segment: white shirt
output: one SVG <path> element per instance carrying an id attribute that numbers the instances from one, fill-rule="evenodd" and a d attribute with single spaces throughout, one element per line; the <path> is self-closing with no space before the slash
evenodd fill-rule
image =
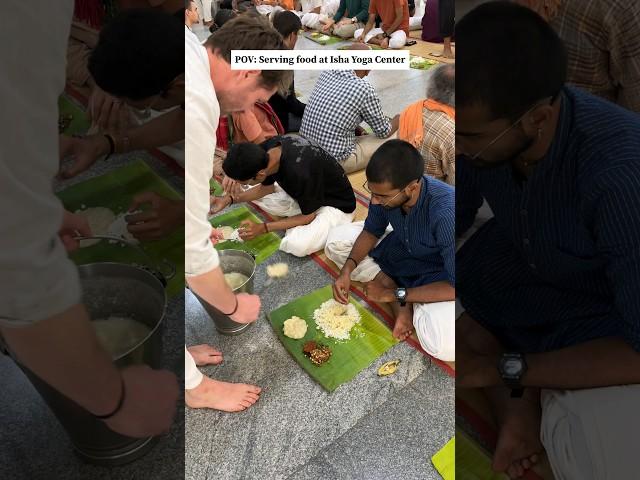
<path id="1" fill-rule="evenodd" d="M 0 56 L 2 67 L 0 78 L 0 96 L 3 100 L 0 116 L 3 137 L 0 144 L 0 324 L 11 327 L 27 325 L 63 312 L 81 301 L 80 285 L 76 267 L 69 259 L 57 233 L 62 225 L 63 207 L 53 191 L 53 180 L 59 168 L 58 151 L 58 98 L 64 89 L 67 46 L 74 2 L 70 0 L 55 2 L 38 2 L 38 9 L 29 2 L 8 1 L 0 2 L 0 17 L 4 20 L 0 29 Z M 24 25 L 32 26 L 39 35 L 24 35 Z"/>
<path id="2" fill-rule="evenodd" d="M 213 174 L 213 163 L 216 144 L 216 134 L 220 113 L 220 109 L 210 74 L 210 66 L 208 54 L 195 35 L 187 29 L 185 35 L 185 174 L 185 276 L 198 276 L 211 271 L 219 265 L 218 255 L 210 239 L 212 228 L 207 219 L 210 205 L 209 182 Z"/>
<path id="3" fill-rule="evenodd" d="M 318 7 L 322 7 L 324 1 L 320 0 L 300 0 L 302 11 L 305 14 L 310 12 L 316 8 Z"/>

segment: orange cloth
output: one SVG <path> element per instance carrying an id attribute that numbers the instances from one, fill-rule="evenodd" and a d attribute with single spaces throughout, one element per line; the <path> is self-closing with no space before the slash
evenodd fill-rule
<path id="1" fill-rule="evenodd" d="M 455 110 L 454 108 L 431 99 L 427 99 L 416 102 L 408 107 L 401 113 L 399 121 L 398 138 L 406 141 L 417 147 L 422 144 L 424 131 L 423 124 L 423 109 L 445 113 L 448 116 L 455 121 Z"/>
<path id="2" fill-rule="evenodd" d="M 294 10 L 294 0 L 280 0 L 280 5 L 283 9 L 290 10 Z M 276 0 L 270 0 L 263 2 L 269 5 L 277 5 L 277 4 Z"/>
<path id="3" fill-rule="evenodd" d="M 268 104 L 254 104 L 251 109 L 243 112 L 232 113 L 231 116 L 233 123 L 233 143 L 249 142 L 254 143 L 261 143 L 268 139 L 280 134 L 284 134 L 284 130 L 279 120 L 271 108 Z"/>
<path id="4" fill-rule="evenodd" d="M 403 19 L 397 29 L 405 31 L 406 34 L 409 35 L 409 18 L 410 18 L 407 0 L 370 0 L 369 9 L 369 14 L 378 14 L 382 20 L 381 27 L 383 31 L 387 31 L 387 28 L 395 21 L 396 17 L 395 12 L 396 8 L 402 8 Z"/>

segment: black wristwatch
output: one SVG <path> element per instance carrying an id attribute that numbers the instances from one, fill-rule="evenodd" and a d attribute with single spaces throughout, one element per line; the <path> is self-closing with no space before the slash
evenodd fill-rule
<path id="1" fill-rule="evenodd" d="M 395 297 L 402 307 L 406 306 L 407 290 L 406 288 L 397 288 L 395 291 Z"/>
<path id="2" fill-rule="evenodd" d="M 391 37 L 388 33 L 383 31 L 383 34 L 384 38 L 391 38 Z"/>
<path id="3" fill-rule="evenodd" d="M 500 358 L 498 366 L 499 373 L 506 386 L 511 389 L 511 398 L 521 398 L 524 390 L 521 383 L 523 377 L 527 370 L 527 364 L 524 355 L 520 353 L 504 353 Z"/>

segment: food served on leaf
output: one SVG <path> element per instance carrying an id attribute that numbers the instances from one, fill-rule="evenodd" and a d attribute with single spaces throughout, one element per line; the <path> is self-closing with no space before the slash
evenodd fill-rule
<path id="1" fill-rule="evenodd" d="M 419 68 L 423 68 L 430 65 L 434 65 L 436 62 L 432 60 L 419 56 L 412 56 L 410 60 L 410 67 Z"/>
<path id="2" fill-rule="evenodd" d="M 333 299 L 324 302 L 319 308 L 314 311 L 314 319 L 318 328 L 325 336 L 342 340 L 349 340 L 351 329 L 361 320 L 361 316 L 354 305 L 350 303 L 346 305 L 341 304 Z"/>
<path id="3" fill-rule="evenodd" d="M 282 278 L 288 275 L 289 269 L 288 264 L 280 262 L 281 263 L 277 263 L 271 264 L 267 266 L 267 275 L 272 278 Z"/>
<path id="4" fill-rule="evenodd" d="M 290 338 L 295 339 L 300 339 L 304 337 L 307 331 L 307 324 L 305 320 L 296 316 L 294 316 L 284 321 L 284 335 Z"/>
<path id="5" fill-rule="evenodd" d="M 399 364 L 402 360 L 393 360 L 395 361 L 390 361 L 385 363 L 378 369 L 377 374 L 380 376 L 387 376 L 392 374 L 396 372 Z"/>
<path id="6" fill-rule="evenodd" d="M 303 346 L 303 353 L 307 354 L 308 355 L 314 350 L 319 347 L 318 346 L 317 342 L 316 342 L 312 340 L 305 342 Z"/>
<path id="7" fill-rule="evenodd" d="M 306 341 L 303 347 L 303 353 L 309 357 L 312 363 L 316 365 L 320 365 L 327 362 L 330 358 L 332 353 L 329 347 L 319 344 L 314 341 Z"/>
<path id="8" fill-rule="evenodd" d="M 110 209 L 106 207 L 90 207 L 83 210 L 78 210 L 74 213 L 84 216 L 89 224 L 92 234 L 96 236 L 103 236 L 105 235 L 120 238 L 128 242 L 136 244 L 140 242 L 128 231 L 128 224 L 125 217 L 135 213 L 139 213 L 139 211 L 122 213 L 117 215 Z M 100 238 L 99 239 L 83 240 L 79 243 L 81 248 L 88 247 L 100 242 Z"/>
<path id="9" fill-rule="evenodd" d="M 230 241 L 234 241 L 243 242 L 243 241 L 239 234 L 239 230 L 229 226 L 222 226 L 217 228 L 222 234 L 223 238 L 218 242 Z"/>

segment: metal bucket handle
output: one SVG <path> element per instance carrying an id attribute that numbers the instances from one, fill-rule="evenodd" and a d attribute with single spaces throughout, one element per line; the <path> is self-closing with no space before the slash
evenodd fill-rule
<path id="1" fill-rule="evenodd" d="M 79 241 L 96 239 L 114 241 L 124 244 L 137 250 L 146 258 L 149 263 L 149 266 L 144 268 L 159 279 L 164 286 L 166 286 L 168 280 L 172 279 L 176 273 L 176 268 L 172 263 L 165 259 L 163 259 L 159 262 L 155 261 L 147 252 L 138 245 L 132 242 L 116 236 L 104 235 L 93 235 L 91 236 L 75 236 L 74 239 Z"/>

